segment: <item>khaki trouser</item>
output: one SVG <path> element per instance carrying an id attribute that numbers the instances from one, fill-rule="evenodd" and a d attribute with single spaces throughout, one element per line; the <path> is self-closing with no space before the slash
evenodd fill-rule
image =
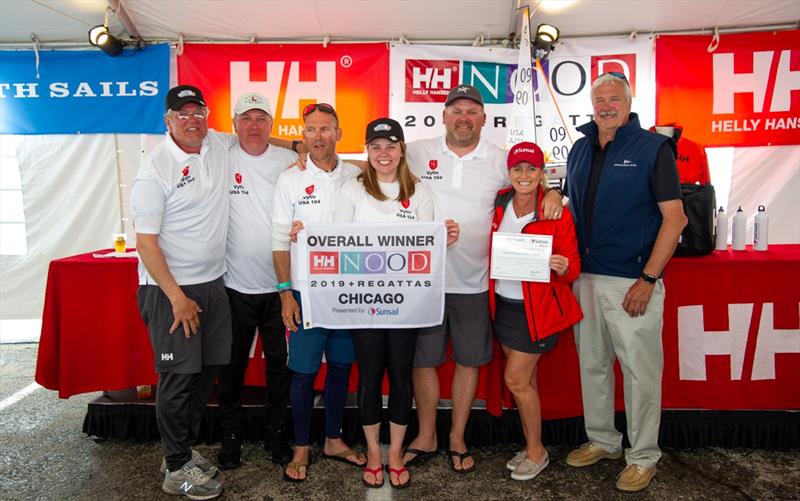
<path id="1" fill-rule="evenodd" d="M 624 452 L 627 464 L 637 464 L 648 468 L 654 466 L 661 456 L 658 441 L 661 412 L 661 390 L 663 359 L 661 336 L 663 315 L 664 289 L 662 281 L 658 281 L 643 316 L 632 318 L 622 308 L 623 298 L 636 279 L 582 273 L 576 282 L 574 288 L 585 317 L 574 330 L 579 357 L 586 432 L 589 439 L 611 452 L 619 451 L 622 446 L 622 434 L 614 428 L 614 360 L 619 359 L 624 381 L 624 396 L 628 437 L 632 447 Z"/>

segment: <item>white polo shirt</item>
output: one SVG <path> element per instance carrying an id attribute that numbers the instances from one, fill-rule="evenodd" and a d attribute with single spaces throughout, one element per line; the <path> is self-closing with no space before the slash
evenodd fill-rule
<path id="1" fill-rule="evenodd" d="M 274 201 L 272 221 L 274 225 L 291 226 L 293 221 L 298 220 L 305 223 L 318 222 L 332 222 L 336 200 L 337 192 L 345 182 L 356 177 L 361 172 L 360 168 L 352 164 L 337 160 L 337 165 L 332 172 L 325 171 L 316 166 L 309 156 L 306 165 L 306 169 L 301 171 L 297 166 L 293 167 L 281 173 L 278 179 L 274 195 Z M 291 277 L 293 282 L 298 282 L 297 267 L 291 265 Z M 296 259 L 294 243 L 291 247 L 291 259 L 293 263 Z"/>
<path id="2" fill-rule="evenodd" d="M 270 145 L 262 155 L 252 156 L 247 153 L 237 144 L 229 149 L 228 159 L 228 174 L 226 186 L 230 201 L 230 214 L 227 238 L 227 250 L 226 255 L 227 271 L 224 277 L 225 286 L 245 294 L 260 294 L 274 292 L 277 281 L 272 258 L 272 218 L 274 191 L 279 175 L 297 161 L 297 154 L 290 150 Z"/>
<path id="3" fill-rule="evenodd" d="M 382 193 L 387 196 L 387 200 L 379 201 L 367 192 L 362 182 L 357 179 L 352 179 L 345 183 L 338 193 L 335 212 L 335 222 L 389 222 L 412 221 L 432 221 L 434 217 L 434 199 L 432 191 L 423 183 L 416 183 L 414 194 L 407 201 L 397 201 L 400 190 L 400 182 L 385 183 L 379 182 Z"/>
<path id="4" fill-rule="evenodd" d="M 488 290 L 489 242 L 496 192 L 510 184 L 506 162 L 506 153 L 500 148 L 481 138 L 475 150 L 460 158 L 447 147 L 445 136 L 415 141 L 407 145 L 407 160 L 413 173 L 432 189 L 436 200 L 435 220 L 454 219 L 460 226 L 460 234 L 457 242 L 448 247 L 446 271 L 446 293 L 479 293 Z"/>
<path id="5" fill-rule="evenodd" d="M 172 275 L 180 286 L 208 282 L 221 277 L 225 271 L 225 246 L 229 207 L 226 179 L 228 147 L 236 140 L 233 136 L 209 130 L 199 154 L 189 154 L 180 149 L 168 133 L 165 140 L 145 158 L 134 181 L 131 197 L 134 226 L 137 233 L 159 235 L 158 242 Z M 139 284 L 144 285 L 157 285 L 139 260 Z"/>

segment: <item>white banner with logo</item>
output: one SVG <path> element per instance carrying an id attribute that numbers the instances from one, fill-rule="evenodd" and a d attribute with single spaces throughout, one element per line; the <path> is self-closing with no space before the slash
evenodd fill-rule
<path id="1" fill-rule="evenodd" d="M 407 141 L 437 136 L 445 133 L 442 121 L 443 104 L 449 89 L 461 83 L 475 85 L 484 97 L 487 120 L 483 135 L 497 145 L 504 145 L 512 114 L 519 51 L 511 49 L 422 45 L 392 45 L 390 53 L 390 115 L 402 123 Z M 633 87 L 633 111 L 639 114 L 642 127 L 654 126 L 655 98 L 653 40 L 646 37 L 633 40 L 617 37 L 578 38 L 559 42 L 541 67 L 551 85 L 552 97 L 538 70 L 534 70 L 536 141 L 545 152 L 547 162 L 564 162 L 572 143 L 581 136 L 574 128 L 592 119 L 592 108 L 590 94 L 591 82 L 600 74 L 611 71 L 624 72 Z M 562 123 L 553 101 L 553 95 L 557 101 L 566 127 Z"/>
<path id="2" fill-rule="evenodd" d="M 437 325 L 442 322 L 444 309 L 444 287 L 446 248 L 446 229 L 442 222 L 420 223 L 310 223 L 298 236 L 297 253 L 293 255 L 293 266 L 300 266 L 300 283 L 295 285 L 302 297 L 302 315 L 305 328 L 319 327 L 334 328 L 413 328 Z"/>

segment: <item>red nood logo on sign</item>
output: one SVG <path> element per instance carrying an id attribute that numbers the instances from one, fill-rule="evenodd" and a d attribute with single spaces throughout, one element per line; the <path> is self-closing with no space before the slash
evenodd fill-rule
<path id="1" fill-rule="evenodd" d="M 636 97 L 636 54 L 609 54 L 605 55 L 591 56 L 591 81 L 593 82 L 600 74 L 611 72 L 623 73 L 628 81 L 631 89 L 632 96 Z"/>

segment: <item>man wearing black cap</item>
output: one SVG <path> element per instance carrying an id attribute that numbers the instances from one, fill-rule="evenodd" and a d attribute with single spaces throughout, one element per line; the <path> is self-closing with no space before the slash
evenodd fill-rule
<path id="1" fill-rule="evenodd" d="M 140 312 L 148 330 L 155 357 L 155 367 L 159 375 L 156 400 L 156 414 L 165 460 L 161 467 L 165 475 L 162 488 L 167 494 L 184 495 L 192 499 L 210 499 L 222 493 L 222 485 L 212 478 L 218 470 L 190 447 L 199 434 L 200 422 L 218 367 L 230 363 L 231 322 L 229 305 L 222 278 L 225 271 L 226 231 L 229 205 L 225 182 L 227 177 L 226 154 L 233 137 L 209 131 L 207 121 L 208 111 L 200 89 L 182 84 L 167 93 L 165 121 L 169 132 L 164 140 L 145 159 L 135 179 L 131 197 L 138 252 L 140 256 L 138 302 Z"/>
<path id="2" fill-rule="evenodd" d="M 436 367 L 446 361 L 446 336 L 450 337 L 456 366 L 452 381 L 452 422 L 449 439 L 449 452 L 452 470 L 465 474 L 475 468 L 475 461 L 464 442 L 464 433 L 477 387 L 479 367 L 493 359 L 488 294 L 489 238 L 496 192 L 510 184 L 504 150 L 481 138 L 481 132 L 486 120 L 483 99 L 477 88 L 462 83 L 449 91 L 443 113 L 445 136 L 408 143 L 407 155 L 411 171 L 432 189 L 437 201 L 435 220 L 454 219 L 462 228 L 458 242 L 447 249 L 445 315 L 443 325 L 419 330 L 414 365 L 414 391 L 418 412 L 419 432 L 406 451 L 404 459 L 409 466 L 432 456 L 437 449 L 436 416 L 439 393 L 439 382 Z M 546 195 L 543 217 L 547 218 L 560 217 L 560 195 Z"/>

